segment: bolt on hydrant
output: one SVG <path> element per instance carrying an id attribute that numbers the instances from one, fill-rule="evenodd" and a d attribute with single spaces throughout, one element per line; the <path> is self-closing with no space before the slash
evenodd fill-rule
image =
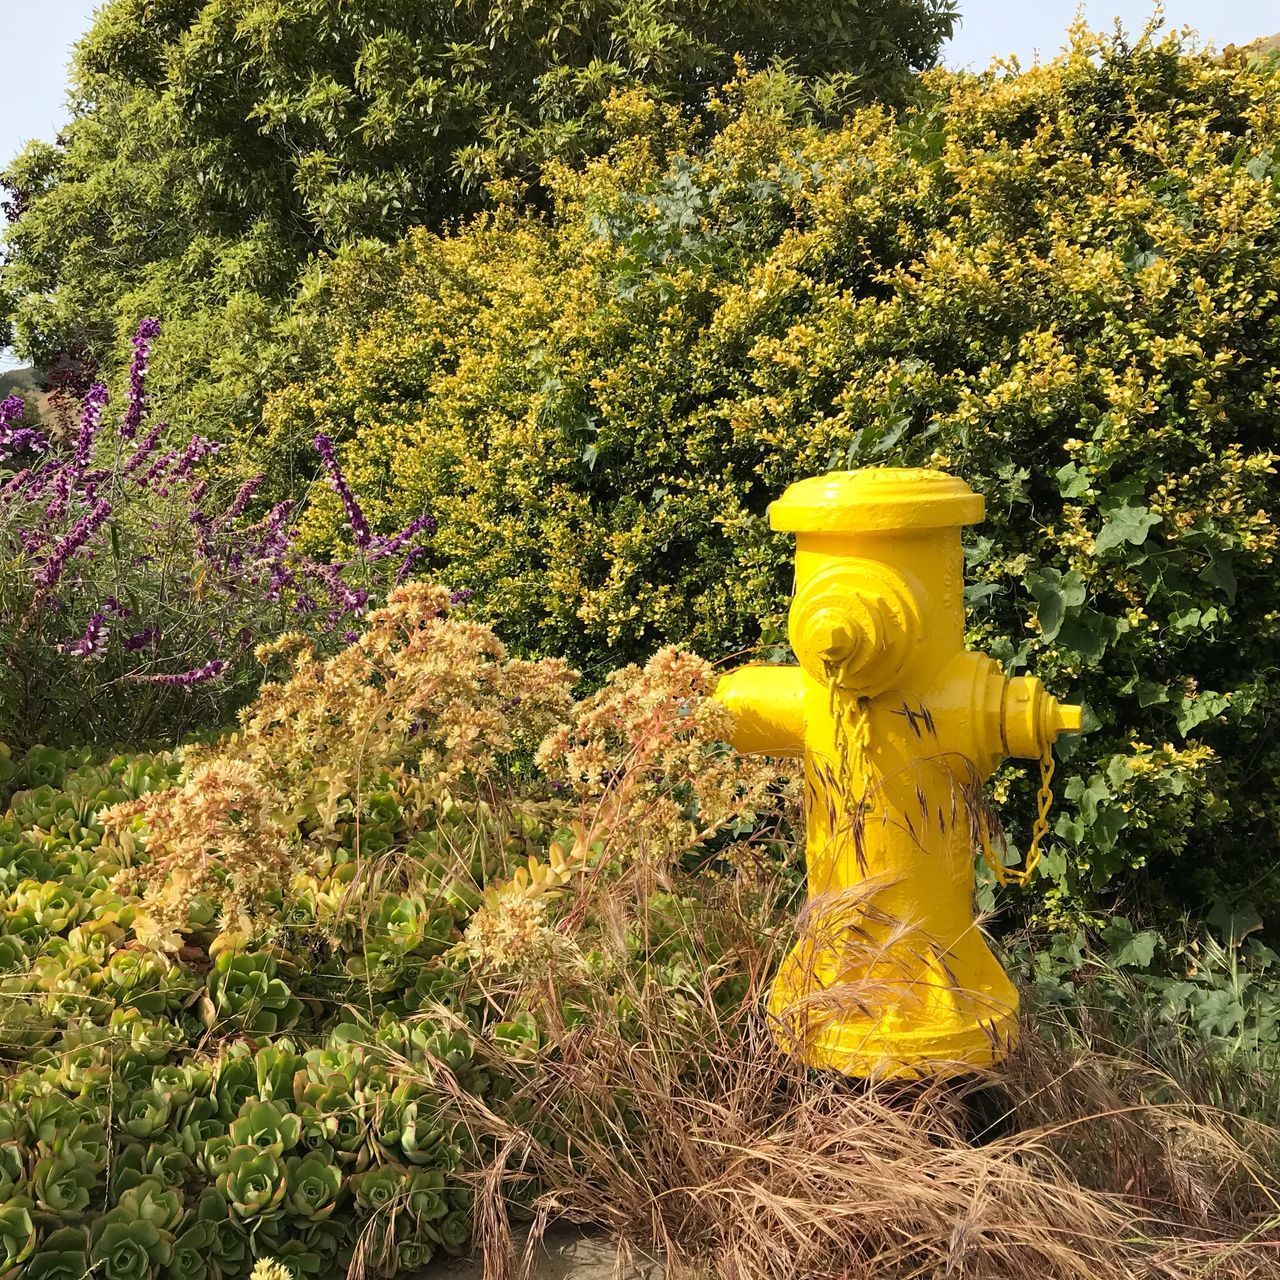
<path id="1" fill-rule="evenodd" d="M 1006 677 L 993 659 L 964 649 L 962 526 L 982 520 L 984 499 L 957 478 L 931 470 L 887 468 L 825 474 L 794 483 L 768 510 L 772 529 L 797 534 L 795 589 L 787 629 L 799 666 L 747 665 L 723 677 L 715 696 L 737 716 L 733 745 L 740 751 L 804 758 L 808 903 L 801 940 L 784 962 L 770 992 L 769 1007 L 778 1044 L 811 1066 L 867 1077 L 909 1077 L 991 1066 L 1006 1057 L 1016 1037 L 1018 994 L 974 923 L 974 846 L 980 843 L 998 877 L 1025 884 L 1047 824 L 1054 740 L 1081 727 L 1081 708 L 1058 703 L 1035 677 Z M 981 783 L 1005 756 L 1041 761 L 1041 792 L 1036 830 L 1021 872 L 1008 872 L 992 850 Z"/>

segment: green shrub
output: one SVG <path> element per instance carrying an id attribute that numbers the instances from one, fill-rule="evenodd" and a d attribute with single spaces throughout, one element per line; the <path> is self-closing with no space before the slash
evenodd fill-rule
<path id="1" fill-rule="evenodd" d="M 186 0 L 114 0 L 100 7 L 71 67 L 73 116 L 56 143 L 33 143 L 6 171 L 11 218 L 0 288 L 0 317 L 12 318 L 20 348 L 44 367 L 90 358 L 109 370 L 139 318 L 152 313 L 180 322 L 162 346 L 160 367 L 173 386 L 189 391 L 180 425 L 224 440 L 228 423 L 252 424 L 264 380 L 294 371 L 315 349 L 307 331 L 324 311 L 307 305 L 322 279 L 325 254 L 370 239 L 393 239 L 415 224 L 438 227 L 485 204 L 487 182 L 513 183 L 539 203 L 538 167 L 549 157 L 575 159 L 600 150 L 604 103 L 614 89 L 640 83 L 692 112 L 740 56 L 756 67 L 781 58 L 814 82 L 833 109 L 851 98 L 901 93 L 914 69 L 931 65 L 952 24 L 951 0 L 801 1 L 782 7 L 750 0 L 653 5 L 644 0 L 579 0 L 568 7 L 556 3 L 424 5 L 416 0 Z"/>
<path id="2" fill-rule="evenodd" d="M 946 467 L 987 495 L 987 520 L 967 541 L 971 643 L 1087 704 L 1086 735 L 1060 769 L 1060 802 L 1041 881 L 1056 909 L 1105 904 L 1117 888 L 1201 902 L 1219 893 L 1251 893 L 1272 912 L 1280 905 L 1275 859 L 1280 807 L 1265 781 L 1279 770 L 1274 406 L 1280 382 L 1280 309 L 1274 271 L 1280 239 L 1280 81 L 1261 67 L 1189 53 L 1175 40 L 1134 45 L 1079 34 L 1068 56 L 1024 73 L 929 73 L 920 103 L 900 119 L 871 105 L 828 132 L 806 122 L 800 91 L 779 74 L 742 78 L 721 98 L 718 129 L 699 135 L 638 93 L 614 102 L 615 128 L 628 136 L 584 174 L 559 173 L 551 223 L 506 211 L 445 239 L 416 233 L 397 252 L 391 297 L 371 318 L 361 311 L 358 280 L 340 290 L 336 313 L 354 317 L 326 375 L 275 396 L 265 448 L 289 457 L 321 423 L 341 437 L 361 500 L 387 527 L 424 508 L 441 517 L 432 552 L 522 652 L 567 654 L 590 674 L 674 639 L 725 657 L 777 639 L 790 582 L 791 540 L 768 531 L 764 507 L 793 479 L 826 469 L 900 463 Z M 1000 781 L 1015 838 L 1026 833 L 1030 787 Z M 341 513 L 332 500 L 310 531 L 321 543 L 335 538 Z"/>

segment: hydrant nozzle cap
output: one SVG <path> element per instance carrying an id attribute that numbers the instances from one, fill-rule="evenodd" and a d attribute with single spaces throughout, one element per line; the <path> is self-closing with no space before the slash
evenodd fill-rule
<path id="1" fill-rule="evenodd" d="M 1058 703 L 1056 708 L 1054 729 L 1058 733 L 1080 733 L 1082 729 L 1083 711 L 1081 706 L 1072 704 Z"/>
<path id="2" fill-rule="evenodd" d="M 852 471 L 837 471 L 810 477 L 793 484 L 768 508 L 771 527 L 779 532 L 832 534 L 953 527 L 979 522 L 983 518 L 984 500 L 961 479 L 936 470 L 912 468 L 877 468 Z"/>

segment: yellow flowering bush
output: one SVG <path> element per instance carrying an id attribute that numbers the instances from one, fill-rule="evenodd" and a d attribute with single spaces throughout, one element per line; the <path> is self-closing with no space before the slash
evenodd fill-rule
<path id="1" fill-rule="evenodd" d="M 565 654 L 597 683 L 607 667 L 676 642 L 718 658 L 780 640 L 792 548 L 766 528 L 764 508 L 795 477 L 834 468 L 908 463 L 951 469 L 987 495 L 988 517 L 968 541 L 972 642 L 1087 703 L 1086 736 L 1058 772 L 1067 792 L 1042 886 L 1068 907 L 1150 866 L 1167 894 L 1186 901 L 1238 890 L 1280 904 L 1274 866 L 1280 806 L 1259 780 L 1280 771 L 1276 567 L 1274 409 L 1280 389 L 1280 77 L 1240 54 L 1215 60 L 1172 38 L 1127 41 L 1076 30 L 1069 52 L 1043 67 L 928 73 L 910 110 L 865 106 L 825 129 L 800 88 L 779 72 L 739 76 L 713 102 L 712 125 L 692 126 L 636 91 L 612 100 L 613 150 L 581 172 L 551 171 L 552 217 L 501 209 L 449 236 L 414 233 L 379 267 L 379 304 L 362 307 L 367 271 L 337 286 L 336 314 L 347 316 L 324 377 L 281 390 L 268 408 L 265 449 L 284 457 L 322 427 L 340 438 L 359 497 L 387 528 L 428 510 L 441 522 L 430 553 L 479 598 L 517 653 Z M 313 542 L 341 542 L 341 514 L 333 501 L 310 517 Z M 1025 840 L 1031 787 L 1011 781 L 1010 833 Z M 1154 746 L 1160 783 L 1136 788 L 1121 774 Z"/>

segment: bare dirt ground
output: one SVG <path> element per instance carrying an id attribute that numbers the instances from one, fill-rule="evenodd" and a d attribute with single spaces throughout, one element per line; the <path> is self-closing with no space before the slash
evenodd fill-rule
<path id="1" fill-rule="evenodd" d="M 553 1227 L 547 1233 L 533 1273 L 533 1280 L 664 1280 L 665 1271 L 661 1264 L 651 1259 L 636 1258 L 628 1266 L 624 1258 L 620 1267 L 617 1245 L 605 1236 L 570 1227 Z M 423 1276 L 423 1280 L 483 1280 L 483 1266 L 479 1259 L 463 1259 L 431 1267 Z"/>

